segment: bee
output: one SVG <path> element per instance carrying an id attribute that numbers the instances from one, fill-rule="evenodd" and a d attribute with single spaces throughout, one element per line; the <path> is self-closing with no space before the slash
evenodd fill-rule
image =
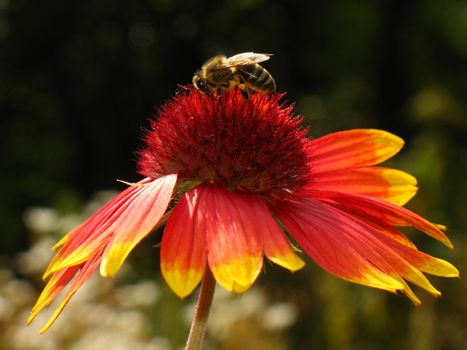
<path id="1" fill-rule="evenodd" d="M 256 91 L 267 91 L 274 92 L 276 88 L 275 80 L 268 71 L 258 64 L 269 59 L 272 54 L 262 54 L 251 52 L 245 52 L 229 57 L 222 55 L 215 56 L 206 61 L 203 65 L 201 69 L 195 72 L 192 80 L 194 87 L 206 94 L 212 94 L 214 90 L 218 93 L 225 90 L 237 87 L 244 91 L 248 89 Z"/>

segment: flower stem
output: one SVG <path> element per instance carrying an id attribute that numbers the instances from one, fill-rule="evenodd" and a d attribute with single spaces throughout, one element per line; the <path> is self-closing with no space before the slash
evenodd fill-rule
<path id="1" fill-rule="evenodd" d="M 185 350 L 201 350 L 203 345 L 210 311 L 214 294 L 216 283 L 214 278 L 209 268 L 206 268 L 195 309 L 190 331 L 186 345 Z"/>

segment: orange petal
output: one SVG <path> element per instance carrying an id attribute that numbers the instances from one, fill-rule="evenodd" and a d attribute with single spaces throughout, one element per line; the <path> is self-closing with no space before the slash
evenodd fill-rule
<path id="1" fill-rule="evenodd" d="M 149 234 L 159 221 L 165 212 L 172 197 L 172 193 L 177 180 L 177 175 L 173 174 L 156 179 L 151 182 L 137 188 L 138 194 L 125 210 L 121 212 L 108 230 L 115 233 L 113 240 L 109 245 L 103 255 L 100 270 L 101 276 L 111 276 L 115 274 L 131 251 L 145 236 Z"/>
<path id="2" fill-rule="evenodd" d="M 402 139 L 392 134 L 385 131 L 372 129 L 354 129 L 356 130 L 343 131 L 330 134 L 314 140 L 310 144 L 311 170 L 313 174 L 344 169 L 374 165 L 380 163 L 396 154 L 402 147 L 404 143 Z"/>
<path id="3" fill-rule="evenodd" d="M 195 189 L 186 193 L 182 196 L 170 215 L 163 234 L 161 248 L 161 271 L 163 276 L 167 283 L 176 294 L 182 298 L 186 297 L 194 290 L 201 280 L 206 267 L 206 244 L 205 242 L 206 232 L 204 213 L 199 211 L 199 206 L 200 197 Z"/>
<path id="4" fill-rule="evenodd" d="M 405 204 L 414 196 L 417 191 L 417 182 L 415 178 L 409 174 L 398 170 L 373 166 L 375 167 L 368 167 L 340 170 L 314 174 L 309 184 L 305 186 L 304 191 L 310 190 L 325 191 L 348 192 L 375 197 L 395 204 L 401 206 Z"/>

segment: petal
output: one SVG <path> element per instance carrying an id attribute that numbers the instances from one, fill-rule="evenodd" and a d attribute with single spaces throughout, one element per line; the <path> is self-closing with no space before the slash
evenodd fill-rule
<path id="1" fill-rule="evenodd" d="M 311 170 L 313 174 L 330 171 L 359 167 L 374 165 L 380 163 L 396 154 L 402 147 L 404 143 L 402 139 L 392 134 L 385 131 L 373 129 L 354 129 L 356 130 L 343 131 L 330 134 L 314 140 L 310 144 Z"/>
<path id="2" fill-rule="evenodd" d="M 371 226 L 379 232 L 396 241 L 402 244 L 412 248 L 416 248 L 415 244 L 403 233 L 396 228 L 392 226 L 380 222 L 376 222 L 364 217 L 362 217 L 356 213 L 352 213 L 352 216 L 362 221 Z"/>
<path id="3" fill-rule="evenodd" d="M 260 273 L 263 263 L 261 242 L 256 239 L 255 231 L 259 226 L 254 209 L 254 205 L 251 205 L 251 196 L 236 194 L 222 188 L 212 186 L 202 185 L 193 190 L 195 195 L 199 196 L 199 206 L 197 212 L 199 222 L 198 227 L 202 228 L 201 234 L 205 233 L 207 252 L 207 258 L 208 264 L 217 282 L 228 291 L 242 292 L 248 289 L 254 282 Z"/>
<path id="4" fill-rule="evenodd" d="M 455 266 L 444 260 L 436 258 L 413 248 L 401 244 L 387 237 L 378 235 L 378 239 L 381 241 L 400 256 L 403 256 L 406 261 L 421 271 L 433 275 L 444 277 L 459 277 L 459 272 Z"/>
<path id="5" fill-rule="evenodd" d="M 445 244 L 449 248 L 453 247 L 451 243 L 444 233 L 440 230 L 443 226 L 433 224 L 422 217 L 405 208 L 372 197 L 356 194 L 340 192 L 323 191 L 321 192 L 313 192 L 312 196 L 324 201 L 328 201 L 337 207 L 350 213 L 381 225 L 402 226 L 411 226 L 416 228 Z"/>
<path id="6" fill-rule="evenodd" d="M 262 247 L 266 256 L 272 261 L 292 271 L 296 271 L 304 266 L 304 262 L 295 254 L 287 238 L 272 217 L 268 208 L 259 197 L 232 193 L 226 190 L 210 186 L 199 186 L 193 190 L 184 194 L 174 209 L 169 219 L 163 236 L 161 250 L 161 267 L 164 278 L 177 295 L 184 297 L 190 294 L 199 283 L 204 273 L 207 248 L 210 266 L 217 281 L 226 289 L 241 292 L 249 288 L 257 277 L 262 265 Z"/>
<path id="7" fill-rule="evenodd" d="M 315 200 L 309 199 L 302 199 L 287 209 L 287 215 L 281 217 L 286 225 L 302 247 L 324 268 L 344 279 L 363 284 L 392 291 L 401 290 L 411 298 L 417 305 L 419 301 L 401 278 L 405 279 L 425 289 L 436 296 L 440 294 L 430 283 L 421 271 L 446 277 L 454 277 L 459 275 L 457 269 L 446 261 L 435 258 L 399 243 L 379 232 L 371 226 L 349 214 Z M 377 275 L 376 284 L 373 279 L 375 271 L 368 275 L 368 267 L 383 275 L 392 280 L 388 285 L 378 284 L 381 280 Z M 358 274 L 363 272 L 363 276 Z"/>
<path id="8" fill-rule="evenodd" d="M 57 308 L 52 316 L 44 327 L 40 331 L 41 334 L 47 331 L 55 321 L 58 317 L 71 298 L 76 292 L 89 278 L 94 272 L 97 268 L 101 260 L 102 252 L 99 254 L 97 254 L 91 259 L 82 265 L 77 275 L 69 289 L 60 304 Z"/>
<path id="9" fill-rule="evenodd" d="M 101 276 L 111 276 L 115 274 L 131 251 L 144 237 L 150 233 L 163 216 L 172 197 L 172 193 L 177 180 L 177 175 L 172 174 L 153 180 L 153 181 L 138 188 L 139 192 L 125 210 L 120 213 L 108 230 L 115 233 L 113 240 L 109 245 L 103 255 L 100 270 Z"/>
<path id="10" fill-rule="evenodd" d="M 72 296 L 97 268 L 102 260 L 103 252 L 110 251 L 109 244 L 120 238 L 119 234 L 127 234 L 132 242 L 139 241 L 144 233 L 148 233 L 159 220 L 166 209 L 176 182 L 176 175 L 171 175 L 152 181 L 146 178 L 137 184 L 132 185 L 113 199 L 81 225 L 62 239 L 56 247 L 62 246 L 60 250 L 50 264 L 44 276 L 53 274 L 33 309 L 29 321 L 30 323 L 40 310 L 51 303 L 64 287 L 77 275 L 61 303 L 48 323 L 41 331 L 41 334 L 48 329 L 59 315 Z M 115 272 L 120 265 L 113 268 Z M 123 260 L 127 253 L 121 260 L 120 264 Z"/>
<path id="11" fill-rule="evenodd" d="M 345 238 L 349 234 L 353 234 L 349 224 L 351 222 L 329 210 L 322 204 L 311 199 L 304 199 L 280 208 L 276 213 L 287 229 L 297 242 L 313 260 L 325 270 L 339 277 L 349 281 L 394 292 L 404 288 L 403 284 L 396 278 L 389 276 L 383 272 L 354 249 Z"/>
<path id="12" fill-rule="evenodd" d="M 32 310 L 30 317 L 28 319 L 28 324 L 31 323 L 38 313 L 45 307 L 49 305 L 55 298 L 66 286 L 72 279 L 78 271 L 81 266 L 72 266 L 72 267 L 64 269 L 54 274 L 44 288 Z"/>
<path id="13" fill-rule="evenodd" d="M 274 263 L 291 271 L 297 271 L 304 267 L 305 263 L 295 253 L 290 242 L 282 230 L 273 218 L 269 208 L 265 204 L 259 197 L 250 196 L 247 204 L 250 208 L 249 212 L 254 214 L 255 219 L 251 223 L 256 226 L 253 232 L 257 236 L 257 240 L 262 243 L 265 256 Z"/>
<path id="14" fill-rule="evenodd" d="M 204 218 L 204 214 L 199 211 L 199 198 L 198 191 L 194 190 L 184 194 L 179 201 L 173 210 L 166 225 L 162 238 L 161 249 L 161 271 L 163 276 L 167 283 L 176 294 L 182 298 L 186 297 L 194 290 L 201 280 L 206 267 L 206 245 L 205 241 L 206 235 L 206 224 Z"/>
<path id="15" fill-rule="evenodd" d="M 373 166 L 375 167 L 367 167 L 351 169 L 346 169 L 314 174 L 311 181 L 304 189 L 305 193 L 307 190 L 324 191 L 349 192 L 358 194 L 362 194 L 390 202 L 400 206 L 405 204 L 417 193 L 417 182 L 415 178 L 409 174 L 398 170 Z"/>
<path id="16" fill-rule="evenodd" d="M 110 237 L 114 233 L 109 229 L 117 219 L 128 207 L 133 200 L 137 197 L 141 190 L 141 186 L 149 182 L 149 179 L 145 179 L 134 186 L 130 186 L 111 200 L 82 224 L 65 236 L 55 245 L 54 250 L 63 245 L 60 250 L 52 260 L 45 272 L 43 277 L 44 279 L 50 274 L 70 266 L 78 265 L 86 261 L 102 248 L 104 242 L 108 243 Z"/>

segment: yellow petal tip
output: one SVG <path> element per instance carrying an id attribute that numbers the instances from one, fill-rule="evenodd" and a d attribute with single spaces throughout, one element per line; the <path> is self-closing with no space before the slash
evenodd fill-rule
<path id="1" fill-rule="evenodd" d="M 104 277 L 109 277 L 114 276 L 118 269 L 119 268 L 115 268 L 111 262 L 108 261 L 111 259 L 107 258 L 103 258 L 101 262 L 99 271 L 101 276 Z"/>
<path id="2" fill-rule="evenodd" d="M 174 267 L 168 269 L 166 265 L 162 265 L 162 274 L 165 280 L 173 292 L 179 297 L 183 299 L 190 295 L 200 282 L 204 273 L 204 269 L 197 269 L 191 268 L 187 270 Z"/>
<path id="3" fill-rule="evenodd" d="M 269 261 L 270 260 L 274 263 L 282 267 L 287 269 L 292 272 L 295 272 L 301 269 L 305 266 L 305 262 L 295 254 L 291 253 L 283 256 L 278 256 L 268 257 Z"/>
<path id="4" fill-rule="evenodd" d="M 118 271 L 129 254 L 134 245 L 132 241 L 129 243 L 114 243 L 108 251 L 108 252 L 103 255 L 100 266 L 100 273 L 102 277 L 111 277 L 115 275 Z"/>
<path id="5" fill-rule="evenodd" d="M 242 293 L 249 289 L 251 287 L 252 283 L 249 283 L 245 285 L 237 283 L 235 280 L 232 285 L 232 289 L 231 290 L 236 293 Z"/>

